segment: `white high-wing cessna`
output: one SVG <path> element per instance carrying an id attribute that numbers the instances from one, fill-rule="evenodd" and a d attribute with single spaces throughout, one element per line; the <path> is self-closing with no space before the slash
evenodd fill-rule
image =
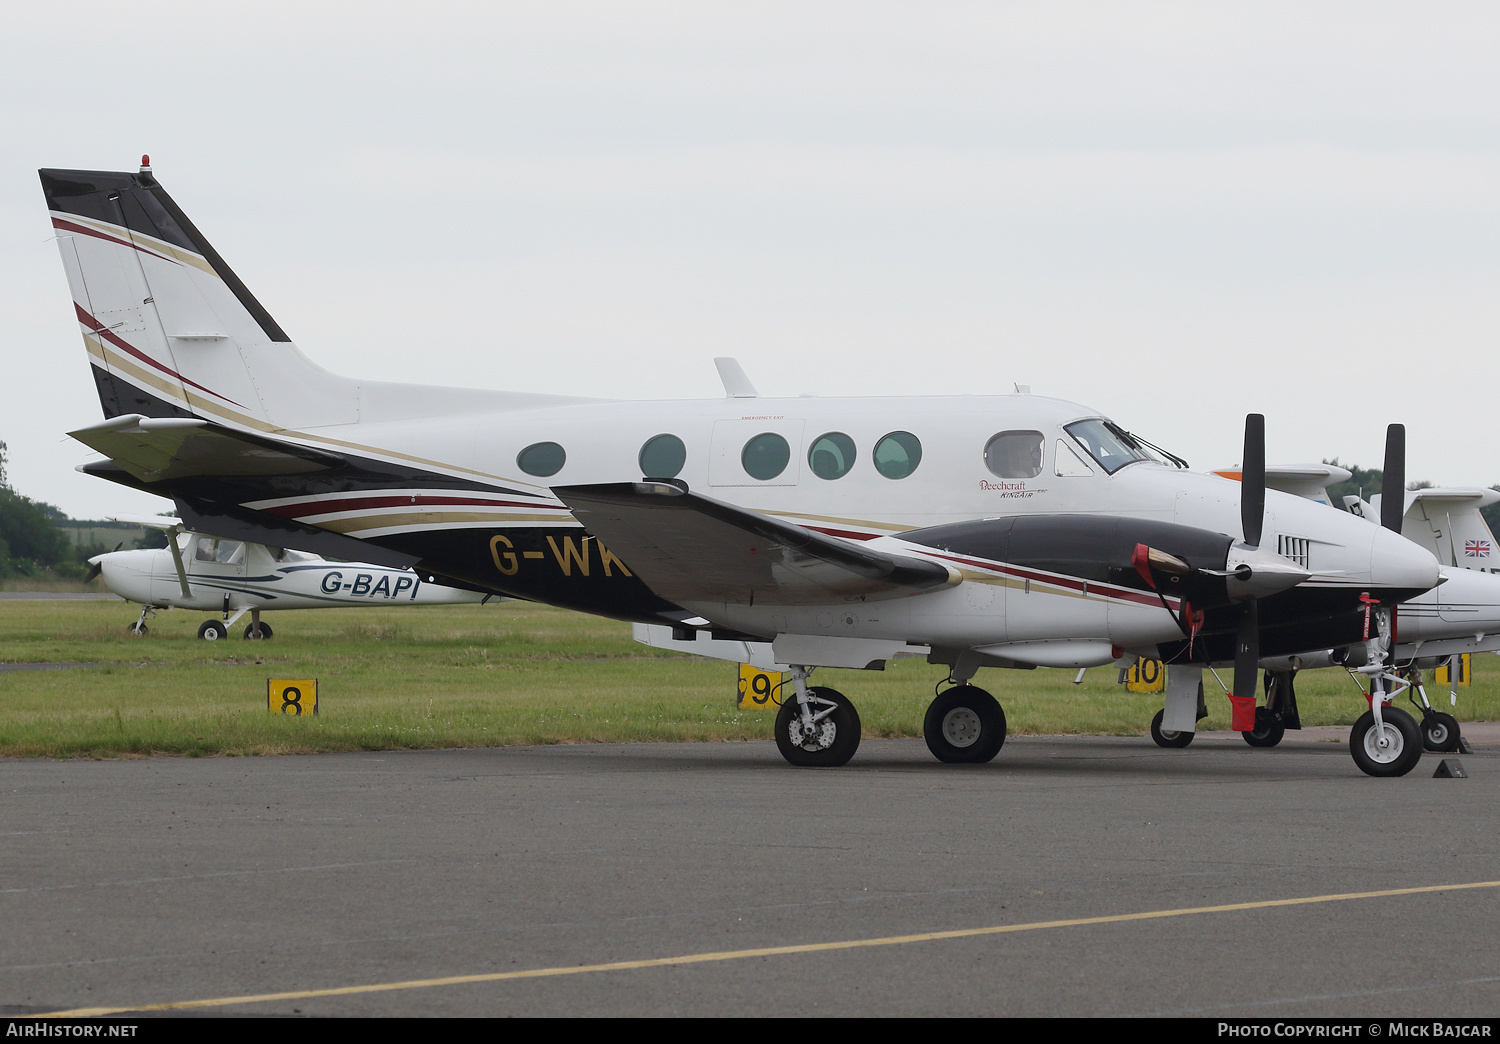
<path id="1" fill-rule="evenodd" d="M 376 605 L 422 605 L 484 602 L 495 595 L 425 583 L 412 571 L 359 562 L 328 562 L 316 554 L 187 532 L 179 520 L 159 517 L 118 517 L 114 519 L 166 531 L 169 546 L 157 549 L 119 550 L 92 557 L 89 579 L 98 574 L 111 592 L 143 606 L 140 618 L 129 627 L 132 633 L 145 634 L 148 618 L 164 607 L 220 612 L 223 618 L 206 620 L 199 629 L 199 638 L 212 641 L 227 637 L 234 624 L 248 612 L 252 619 L 243 632 L 246 639 L 271 638 L 272 628 L 260 619 L 262 610 L 366 607 Z"/>
<path id="2" fill-rule="evenodd" d="M 171 498 L 194 531 L 400 567 L 493 591 L 670 629 L 678 640 L 769 643 L 774 661 L 791 665 L 797 698 L 784 700 L 774 731 L 780 751 L 794 765 L 841 765 L 855 753 L 861 726 L 850 699 L 806 682 L 815 666 L 875 668 L 904 653 L 949 666 L 950 685 L 927 713 L 927 744 L 942 761 L 988 761 L 1002 747 L 1006 719 L 997 701 L 970 683 L 979 667 L 1090 666 L 1168 645 L 1179 658 L 1235 662 L 1237 727 L 1252 728 L 1259 657 L 1359 642 L 1370 615 L 1431 588 L 1439 578 L 1432 554 L 1395 534 L 1297 497 L 1265 491 L 1263 421 L 1247 419 L 1245 482 L 1196 473 L 1086 406 L 1030 395 L 833 399 L 760 397 L 733 361 L 720 362 L 726 398 L 707 401 L 616 401 L 363 381 L 334 375 L 309 362 L 143 165 L 140 173 L 42 170 L 41 178 L 106 421 L 71 434 L 108 458 L 83 471 Z M 1305 565 L 1279 552 L 1307 547 Z"/>

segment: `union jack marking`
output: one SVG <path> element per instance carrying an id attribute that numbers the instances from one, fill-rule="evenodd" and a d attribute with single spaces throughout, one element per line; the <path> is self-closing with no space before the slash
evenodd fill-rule
<path id="1" fill-rule="evenodd" d="M 1464 553 L 1466 557 L 1489 557 L 1491 552 L 1491 546 L 1489 541 L 1485 540 L 1467 540 L 1465 546 Z"/>

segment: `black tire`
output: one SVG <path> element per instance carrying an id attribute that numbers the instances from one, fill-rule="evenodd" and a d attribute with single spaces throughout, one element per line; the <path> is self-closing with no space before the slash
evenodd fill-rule
<path id="1" fill-rule="evenodd" d="M 1279 744 L 1284 736 L 1285 727 L 1267 707 L 1257 707 L 1255 714 L 1255 729 L 1242 733 L 1245 742 L 1253 747 L 1266 748 L 1274 747 Z"/>
<path id="2" fill-rule="evenodd" d="M 835 705 L 830 713 L 815 723 L 813 736 L 803 736 L 800 708 L 795 694 L 789 692 L 778 711 L 774 728 L 778 749 L 787 762 L 797 767 L 837 767 L 846 764 L 857 750 L 861 736 L 861 724 L 857 711 L 847 697 L 832 688 L 814 687 L 808 690 L 809 696 Z M 829 709 L 814 703 L 814 714 Z"/>
<path id="3" fill-rule="evenodd" d="M 128 626 L 128 633 L 134 636 L 143 637 L 149 633 L 149 626 L 143 623 L 133 623 Z"/>
<path id="4" fill-rule="evenodd" d="M 1002 707 L 989 692 L 966 683 L 946 690 L 931 702 L 924 719 L 924 737 L 929 749 L 938 760 L 947 763 L 987 763 L 999 753 L 1006 737 L 1007 723 Z"/>
<path id="5" fill-rule="evenodd" d="M 269 624 L 263 622 L 258 625 L 260 633 L 258 637 L 258 640 L 265 640 L 270 639 L 273 635 L 273 631 Z M 246 625 L 244 632 L 244 638 L 248 640 L 257 640 L 255 632 L 256 624 L 253 623 Z"/>
<path id="6" fill-rule="evenodd" d="M 208 641 L 215 641 L 226 638 L 228 634 L 227 627 L 221 622 L 217 620 L 208 620 L 201 625 L 198 632 L 198 638 Z"/>
<path id="7" fill-rule="evenodd" d="M 1156 713 L 1152 720 L 1150 728 L 1151 737 L 1158 746 L 1165 748 L 1184 748 L 1191 744 L 1196 734 L 1195 732 L 1163 730 L 1161 726 L 1164 719 L 1164 709 Z"/>
<path id="8" fill-rule="evenodd" d="M 1424 716 L 1420 725 L 1424 750 L 1435 752 L 1457 752 L 1460 748 L 1460 727 L 1454 716 L 1441 712 L 1434 712 Z"/>
<path id="9" fill-rule="evenodd" d="M 1389 706 L 1382 713 L 1389 746 L 1380 749 L 1376 744 L 1373 711 L 1368 711 L 1357 720 L 1351 732 L 1350 752 L 1359 768 L 1368 775 L 1379 777 L 1395 777 L 1404 775 L 1416 766 L 1422 754 L 1421 731 L 1413 717 L 1401 710 Z"/>

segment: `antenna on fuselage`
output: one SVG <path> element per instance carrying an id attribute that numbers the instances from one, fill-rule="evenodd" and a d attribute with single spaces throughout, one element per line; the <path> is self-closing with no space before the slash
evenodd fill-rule
<path id="1" fill-rule="evenodd" d="M 725 389 L 726 397 L 733 398 L 758 398 L 758 393 L 737 360 L 732 357 L 715 357 L 714 362 Z"/>

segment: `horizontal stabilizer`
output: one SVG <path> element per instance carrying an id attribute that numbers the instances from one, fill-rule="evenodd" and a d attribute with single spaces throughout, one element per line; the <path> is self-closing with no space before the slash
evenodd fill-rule
<path id="1" fill-rule="evenodd" d="M 197 418 L 152 418 L 132 414 L 119 417 L 69 433 L 74 438 L 111 459 L 115 464 L 144 483 L 200 476 L 241 477 L 301 474 L 329 470 L 343 466 L 345 460 L 333 454 L 281 442 L 222 427 Z"/>
<path id="2" fill-rule="evenodd" d="M 552 489 L 586 528 L 660 596 L 680 604 L 687 601 L 804 605 L 912 594 L 955 582 L 957 575 L 943 565 L 929 560 L 880 552 L 687 491 L 685 485 L 663 481 L 560 487 Z"/>

